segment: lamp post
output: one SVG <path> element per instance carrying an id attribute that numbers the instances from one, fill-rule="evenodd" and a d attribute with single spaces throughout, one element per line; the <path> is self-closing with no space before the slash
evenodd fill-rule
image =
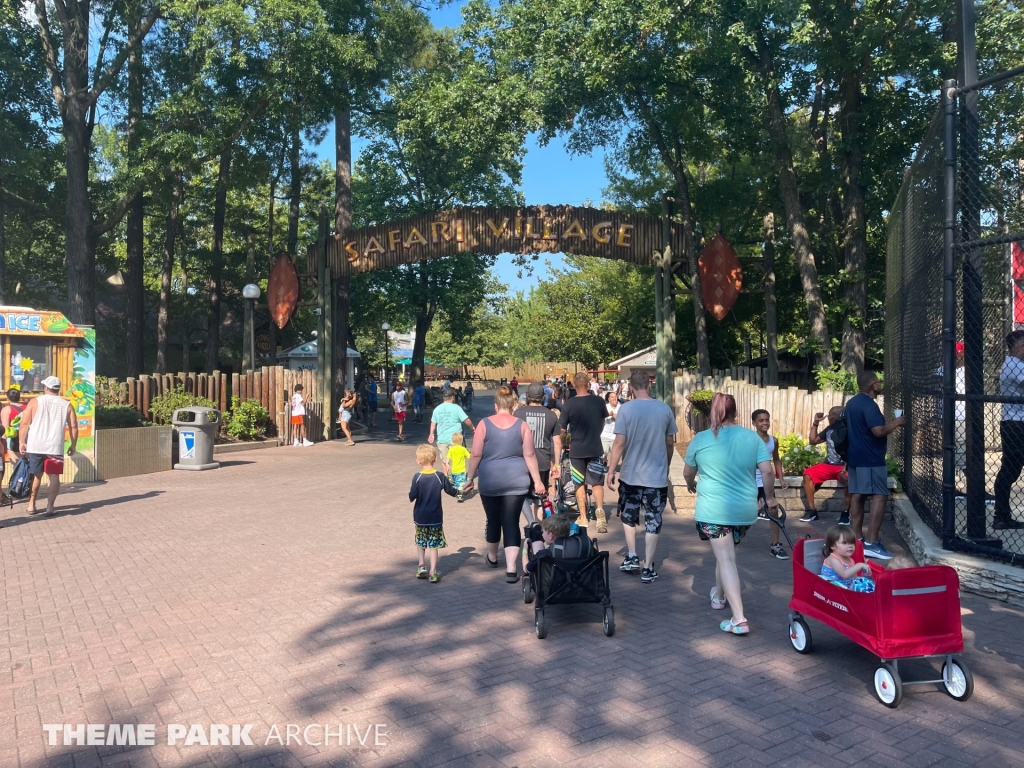
<path id="1" fill-rule="evenodd" d="M 386 322 L 381 325 L 381 328 L 384 333 L 385 350 L 384 373 L 384 382 L 386 391 L 390 384 L 388 376 L 389 366 L 389 342 L 388 333 L 392 327 Z"/>
<path id="2" fill-rule="evenodd" d="M 242 291 L 243 297 L 247 300 L 246 311 L 246 321 L 248 334 L 249 358 L 250 369 L 254 371 L 256 366 L 255 347 L 255 322 L 254 309 L 255 301 L 261 296 L 261 289 L 255 284 L 250 283 L 244 286 Z"/>

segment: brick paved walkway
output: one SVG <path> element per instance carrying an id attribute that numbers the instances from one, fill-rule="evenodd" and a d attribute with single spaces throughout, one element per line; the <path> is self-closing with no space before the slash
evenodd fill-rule
<path id="1" fill-rule="evenodd" d="M 1024 614 L 996 603 L 965 595 L 963 606 L 967 660 L 977 681 L 975 697 L 963 705 L 932 689 L 911 690 L 899 711 L 882 708 L 870 691 L 875 659 L 831 630 L 813 622 L 815 652 L 805 657 L 792 652 L 785 633 L 791 566 L 768 557 L 766 524 L 759 524 L 742 545 L 741 561 L 752 634 L 744 639 L 722 635 L 706 598 L 713 579 L 713 559 L 684 516 L 668 516 L 659 552 L 660 579 L 652 585 L 612 572 L 618 632 L 605 638 L 596 606 L 549 609 L 550 637 L 538 642 L 519 588 L 482 564 L 482 512 L 478 500 L 447 504 L 444 578 L 438 586 L 414 579 L 411 514 L 404 495 L 414 468 L 415 439 L 403 444 L 360 436 L 357 448 L 333 444 L 232 454 L 220 470 L 198 474 L 174 472 L 117 480 L 67 493 L 56 519 L 26 518 L 23 504 L 0 514 L 0 554 L 4 589 L 0 629 L 0 766 L 400 765 L 531 766 L 728 766 L 1021 765 L 1024 761 Z M 156 746 L 63 746 L 63 731 L 49 747 L 43 724 L 156 724 Z M 167 745 L 168 724 L 251 724 L 252 746 Z M 272 728 L 330 723 L 331 747 L 266 742 Z M 602 546 L 621 558 L 621 528 L 614 520 Z M 304 731 L 310 742 L 323 740 L 320 728 Z M 366 728 L 382 723 L 378 746 Z"/>

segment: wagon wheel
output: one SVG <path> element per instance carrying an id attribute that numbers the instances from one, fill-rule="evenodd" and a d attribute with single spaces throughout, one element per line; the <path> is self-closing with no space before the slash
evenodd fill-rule
<path id="1" fill-rule="evenodd" d="M 546 624 L 544 609 L 536 609 L 535 616 L 535 626 L 536 634 L 538 639 L 543 639 L 547 637 L 548 631 Z"/>
<path id="2" fill-rule="evenodd" d="M 604 634 L 609 637 L 613 636 L 615 631 L 614 609 L 611 605 L 604 608 L 603 624 Z"/>
<path id="3" fill-rule="evenodd" d="M 534 592 L 532 586 L 532 580 L 529 576 L 529 574 L 524 574 L 523 583 L 523 587 L 524 603 L 531 604 L 534 600 Z"/>
<path id="4" fill-rule="evenodd" d="M 973 675 L 960 659 L 950 659 L 942 666 L 943 685 L 948 695 L 959 701 L 965 701 L 972 696 L 974 687 Z"/>
<path id="5" fill-rule="evenodd" d="M 874 688 L 877 698 L 886 706 L 894 709 L 898 707 L 902 700 L 903 694 L 903 686 L 898 672 L 895 667 L 884 662 L 874 673 Z"/>
<path id="6" fill-rule="evenodd" d="M 791 620 L 789 626 L 789 636 L 791 644 L 796 651 L 802 654 L 807 654 L 811 652 L 812 646 L 812 636 L 807 622 L 800 616 L 794 616 Z"/>

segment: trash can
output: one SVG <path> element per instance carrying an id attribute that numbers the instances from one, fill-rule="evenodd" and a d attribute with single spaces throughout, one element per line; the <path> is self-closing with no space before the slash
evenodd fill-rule
<path id="1" fill-rule="evenodd" d="M 213 460 L 213 451 L 216 433 L 221 421 L 221 414 L 218 410 L 206 407 L 189 407 L 176 410 L 172 416 L 172 423 L 178 431 L 179 445 L 178 462 L 173 465 L 174 469 L 199 471 L 219 467 L 219 463 Z"/>

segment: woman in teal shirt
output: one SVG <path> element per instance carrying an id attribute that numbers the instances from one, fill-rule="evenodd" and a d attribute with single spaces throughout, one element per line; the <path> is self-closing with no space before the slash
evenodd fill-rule
<path id="1" fill-rule="evenodd" d="M 700 491 L 697 495 L 695 514 L 696 526 L 701 539 L 709 541 L 716 560 L 716 584 L 710 594 L 712 609 L 724 609 L 727 603 L 733 608 L 732 619 L 720 623 L 721 630 L 735 634 L 749 634 L 749 627 L 743 611 L 740 580 L 735 560 L 735 547 L 757 519 L 757 491 L 754 469 L 760 469 L 763 477 L 774 477 L 774 471 L 764 442 L 756 433 L 736 424 L 736 402 L 732 395 L 718 393 L 713 396 L 711 407 L 711 428 L 698 433 L 690 443 L 685 457 L 684 476 L 690 493 L 697 493 L 696 476 L 700 474 Z M 765 484 L 765 491 L 768 506 L 774 511 L 778 506 L 772 484 Z"/>

